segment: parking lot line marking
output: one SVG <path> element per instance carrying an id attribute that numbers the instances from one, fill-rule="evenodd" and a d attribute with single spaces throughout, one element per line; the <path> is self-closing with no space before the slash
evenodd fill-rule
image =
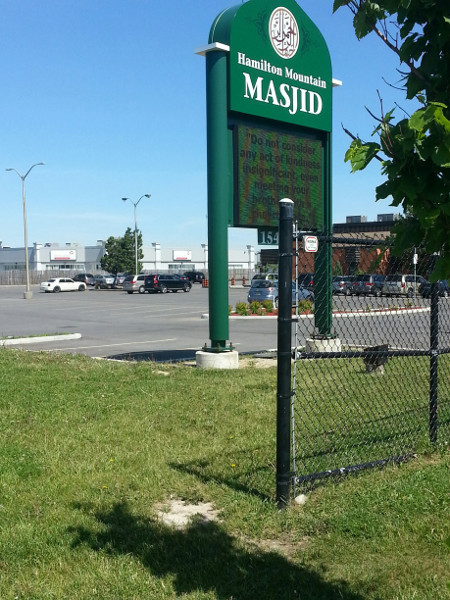
<path id="1" fill-rule="evenodd" d="M 198 315 L 206 307 L 193 308 L 195 309 L 189 311 L 179 312 L 180 308 L 176 307 L 154 307 L 150 306 L 134 307 L 116 306 L 112 308 L 109 304 L 107 307 L 103 306 L 103 308 L 107 308 L 108 314 L 117 313 L 122 314 L 125 310 L 127 314 L 134 313 L 136 314 L 141 313 L 147 314 L 149 317 L 156 316 L 160 314 L 173 313 L 183 315 Z M 83 315 L 94 314 L 98 314 L 99 309 L 98 307 L 94 307 L 86 309 L 83 307 Z M 53 308 L 52 306 L 52 312 L 67 312 L 67 307 L 59 307 Z"/>
<path id="2" fill-rule="evenodd" d="M 143 344 L 151 344 L 155 343 L 176 341 L 176 338 L 166 338 L 168 339 L 152 340 L 145 341 L 139 342 L 130 342 L 111 344 L 98 345 L 84 346 L 85 347 L 80 346 L 69 348 L 63 347 L 65 348 L 50 349 L 49 352 L 56 352 L 60 350 L 77 350 L 95 348 L 104 348 L 118 346 L 134 345 Z"/>

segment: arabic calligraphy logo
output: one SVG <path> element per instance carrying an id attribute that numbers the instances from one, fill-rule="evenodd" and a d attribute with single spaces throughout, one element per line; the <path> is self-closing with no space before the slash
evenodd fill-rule
<path id="1" fill-rule="evenodd" d="M 299 31 L 297 23 L 292 13 L 287 9 L 283 7 L 279 7 L 273 11 L 269 21 L 269 35 L 274 49 L 278 55 L 285 59 L 289 59 L 293 57 L 298 50 L 299 42 Z"/>

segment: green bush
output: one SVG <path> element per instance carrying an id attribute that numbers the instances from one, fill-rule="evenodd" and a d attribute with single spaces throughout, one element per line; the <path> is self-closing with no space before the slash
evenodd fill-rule
<path id="1" fill-rule="evenodd" d="M 248 309 L 248 305 L 244 302 L 238 302 L 236 305 L 236 313 L 242 316 L 247 316 L 249 313 Z"/>
<path id="2" fill-rule="evenodd" d="M 267 312 L 273 312 L 273 310 L 274 306 L 272 301 L 270 300 L 265 300 L 261 303 L 263 307 L 264 308 L 265 308 Z"/>
<path id="3" fill-rule="evenodd" d="M 303 299 L 298 302 L 298 309 L 297 307 L 298 313 L 300 313 L 311 312 L 313 308 L 313 303 L 309 300 Z"/>
<path id="4" fill-rule="evenodd" d="M 250 304 L 250 310 L 252 314 L 257 314 L 260 312 L 261 304 L 259 301 L 252 301 Z"/>

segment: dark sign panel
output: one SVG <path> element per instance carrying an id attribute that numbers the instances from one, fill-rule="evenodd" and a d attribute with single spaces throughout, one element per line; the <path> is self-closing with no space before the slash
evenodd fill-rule
<path id="1" fill-rule="evenodd" d="M 323 146 L 320 140 L 308 138 L 297 133 L 247 124 L 238 124 L 235 128 L 234 140 L 235 146 L 235 167 L 236 179 L 234 225 L 245 227 L 278 227 L 278 206 L 279 200 L 286 197 L 294 201 L 294 219 L 298 221 L 300 228 L 313 229 L 321 229 L 323 220 Z"/>

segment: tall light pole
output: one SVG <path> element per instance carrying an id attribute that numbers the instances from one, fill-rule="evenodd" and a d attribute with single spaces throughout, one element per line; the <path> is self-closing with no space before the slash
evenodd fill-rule
<path id="1" fill-rule="evenodd" d="M 135 228 L 134 226 L 135 254 L 135 274 L 138 275 L 138 257 L 137 234 L 137 219 L 136 210 L 139 203 L 144 197 L 149 198 L 151 197 L 150 194 L 144 194 L 135 202 L 129 198 L 125 197 L 122 198 L 122 201 L 126 202 L 128 199 L 134 206 L 134 220 Z"/>
<path id="2" fill-rule="evenodd" d="M 36 166 L 44 165 L 46 163 L 40 162 L 32 165 L 24 175 L 20 173 L 14 168 L 7 168 L 6 171 L 15 171 L 22 181 L 22 192 L 23 212 L 24 234 L 25 260 L 26 282 L 26 290 L 24 293 L 24 299 L 32 299 L 32 293 L 30 289 L 29 267 L 28 248 L 27 226 L 26 209 L 25 180 L 28 175 L 32 169 Z"/>

